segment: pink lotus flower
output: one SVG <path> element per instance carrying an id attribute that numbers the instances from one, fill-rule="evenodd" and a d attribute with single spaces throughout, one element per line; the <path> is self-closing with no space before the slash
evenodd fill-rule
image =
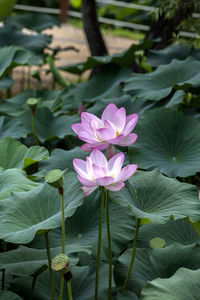
<path id="1" fill-rule="evenodd" d="M 131 132 L 134 128 L 137 122 L 138 118 L 137 114 L 133 114 L 126 116 L 126 111 L 123 107 L 119 109 L 117 107 L 114 103 L 110 103 L 104 110 L 100 120 L 94 115 L 87 112 L 82 112 L 81 117 L 81 123 L 77 123 L 72 125 L 72 129 L 78 136 L 82 140 L 86 142 L 81 148 L 82 150 L 87 151 L 91 151 L 94 149 L 104 150 L 111 144 L 123 146 L 128 146 L 134 143 L 137 139 L 137 135 Z"/>
<path id="2" fill-rule="evenodd" d="M 91 154 L 86 159 L 86 161 L 79 159 L 74 159 L 73 162 L 74 168 L 78 174 L 78 178 L 80 182 L 81 182 L 83 186 L 84 196 L 87 196 L 93 192 L 97 187 L 102 186 L 111 191 L 116 191 L 120 190 L 125 186 L 124 182 L 133 175 L 137 168 L 137 164 L 132 164 L 128 165 L 121 170 L 124 160 L 125 156 L 123 153 L 119 153 L 114 156 L 108 161 L 107 160 L 103 153 L 96 149 L 91 152 Z"/>

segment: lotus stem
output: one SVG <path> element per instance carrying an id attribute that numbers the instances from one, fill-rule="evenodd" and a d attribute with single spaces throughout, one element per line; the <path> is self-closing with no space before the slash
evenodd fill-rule
<path id="1" fill-rule="evenodd" d="M 102 231 L 103 216 L 104 200 L 104 187 L 101 187 L 101 202 L 100 211 L 99 224 L 99 228 L 98 245 L 97 254 L 96 271 L 95 289 L 95 300 L 98 300 L 98 287 L 99 275 L 100 259 L 101 249 Z"/>
<path id="2" fill-rule="evenodd" d="M 2 290 L 4 290 L 5 286 L 5 269 L 2 269 Z M 3 252 L 6 252 L 7 250 L 7 243 L 4 241 L 2 241 L 2 244 Z"/>
<path id="3" fill-rule="evenodd" d="M 39 145 L 39 142 L 36 134 L 35 121 L 35 112 L 34 111 L 30 112 L 32 113 L 32 127 L 33 135 L 35 143 L 35 145 Z"/>
<path id="4" fill-rule="evenodd" d="M 37 277 L 38 276 L 34 276 L 33 278 L 31 290 L 30 300 L 34 299 L 33 298 L 35 286 L 36 281 Z"/>
<path id="5" fill-rule="evenodd" d="M 72 293 L 71 285 L 71 281 L 70 279 L 67 283 L 68 288 L 68 292 L 69 300 L 73 300 Z"/>
<path id="6" fill-rule="evenodd" d="M 62 274 L 61 275 L 60 289 L 59 298 L 59 300 L 62 300 L 63 298 L 64 283 L 64 278 Z"/>
<path id="7" fill-rule="evenodd" d="M 110 191 L 106 190 L 106 215 L 107 231 L 108 245 L 109 263 L 109 279 L 108 296 L 108 300 L 111 300 L 112 294 L 112 252 L 111 239 L 110 226 L 109 209 L 109 192 Z"/>
<path id="8" fill-rule="evenodd" d="M 63 187 L 62 187 L 58 189 L 59 191 L 60 196 L 61 194 L 61 211 L 62 227 L 62 254 L 65 254 L 65 226 L 64 209 L 64 191 Z M 64 278 L 62 274 L 61 276 L 61 280 L 60 289 L 59 300 L 62 300 L 63 298 L 64 282 Z"/>
<path id="9" fill-rule="evenodd" d="M 4 290 L 5 284 L 5 269 L 2 269 L 2 290 Z"/>
<path id="10" fill-rule="evenodd" d="M 129 279 L 132 269 L 135 258 L 136 250 L 136 246 L 138 235 L 140 225 L 140 221 L 142 220 L 138 219 L 137 218 L 136 227 L 135 234 L 133 244 L 132 256 L 131 259 L 128 270 L 125 280 L 122 290 L 123 293 L 126 289 Z"/>
<path id="11" fill-rule="evenodd" d="M 59 188 L 59 193 L 61 196 L 61 207 L 62 223 L 62 253 L 65 254 L 65 224 L 64 209 L 64 190 L 63 188 Z"/>
<path id="12" fill-rule="evenodd" d="M 49 271 L 51 283 L 51 300 L 54 300 L 55 296 L 55 281 L 52 268 L 51 266 L 52 262 L 50 247 L 48 235 L 48 231 L 47 233 L 46 231 L 45 236 L 46 247 L 48 260 L 49 267 Z"/>

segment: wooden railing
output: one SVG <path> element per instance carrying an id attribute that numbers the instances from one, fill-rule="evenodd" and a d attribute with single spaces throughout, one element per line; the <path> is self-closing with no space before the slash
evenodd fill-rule
<path id="1" fill-rule="evenodd" d="M 65 5 L 61 6 L 61 9 L 51 8 L 33 6 L 16 4 L 15 7 L 16 10 L 19 10 L 32 12 L 36 12 L 52 14 L 61 15 L 64 21 L 67 16 L 71 16 L 75 18 L 82 18 L 82 14 L 81 13 L 76 11 L 68 10 L 68 6 Z M 139 31 L 148 31 L 150 28 L 150 26 L 142 24 L 128 22 L 112 19 L 101 17 L 98 18 L 98 19 L 100 23 L 108 24 L 113 25 L 117 27 L 120 27 L 127 28 Z M 135 4 L 112 0 L 96 0 L 97 4 L 107 4 L 114 5 L 118 7 L 130 8 L 145 11 L 149 13 L 152 13 L 159 9 L 156 7 L 147 6 Z M 181 31 L 180 34 L 181 36 L 193 38 L 200 38 L 200 35 L 196 33 Z M 200 14 L 199 13 L 195 13 L 191 16 L 194 18 L 200 18 Z M 63 0 L 63 4 L 66 1 L 68 4 L 68 0 L 67 0 Z"/>

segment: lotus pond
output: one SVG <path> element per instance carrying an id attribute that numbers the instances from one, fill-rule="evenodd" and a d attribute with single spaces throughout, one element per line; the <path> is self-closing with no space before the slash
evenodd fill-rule
<path id="1" fill-rule="evenodd" d="M 63 67 L 62 72 L 55 65 L 55 54 L 61 49 L 53 49 L 50 56 L 44 53 L 52 39 L 42 31 L 56 23 L 49 17 L 43 19 L 42 27 L 35 22 L 33 29 L 38 33 L 32 37 L 22 31 L 23 27 L 30 27 L 32 15 L 8 17 L 0 29 L 0 87 L 1 91 L 0 108 L 0 248 L 1 287 L 0 300 L 28 299 L 39 300 L 94 300 L 158 300 L 200 300 L 200 205 L 198 190 L 200 180 L 200 49 L 176 44 L 164 50 L 156 51 L 151 50 L 152 43 L 146 42 L 132 46 L 123 53 L 104 57 L 90 57 L 85 62 Z M 18 66 L 36 66 L 36 71 L 29 74 L 39 84 L 37 89 L 30 86 L 16 94 L 12 91 L 14 69 Z M 102 66 L 101 71 L 85 82 L 71 83 L 66 78 L 63 71 L 80 75 L 96 66 Z M 53 79 L 52 87 L 44 90 L 40 70 L 45 63 Z M 136 62 L 141 73 L 134 73 L 129 66 Z"/>

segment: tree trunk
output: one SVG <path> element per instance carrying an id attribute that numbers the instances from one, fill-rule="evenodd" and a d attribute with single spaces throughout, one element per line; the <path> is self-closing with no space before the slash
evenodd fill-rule
<path id="1" fill-rule="evenodd" d="M 82 16 L 84 28 L 84 30 L 88 43 L 89 48 L 92 56 L 103 56 L 108 54 L 108 52 L 104 41 L 101 33 L 98 21 L 96 9 L 96 5 L 95 0 L 82 0 Z"/>
<path id="2" fill-rule="evenodd" d="M 184 20 L 190 17 L 194 11 L 195 8 L 193 0 L 182 0 L 180 3 L 179 9 L 177 10 L 176 15 L 172 18 L 170 19 L 166 18 L 165 14 L 160 15 L 159 18 L 151 27 L 145 38 L 145 40 L 152 40 L 157 38 L 161 38 L 161 41 L 155 44 L 152 48 L 155 49 L 161 49 L 165 48 L 172 43 L 173 39 L 173 33 L 177 34 L 179 30 L 177 28 L 181 23 Z"/>

